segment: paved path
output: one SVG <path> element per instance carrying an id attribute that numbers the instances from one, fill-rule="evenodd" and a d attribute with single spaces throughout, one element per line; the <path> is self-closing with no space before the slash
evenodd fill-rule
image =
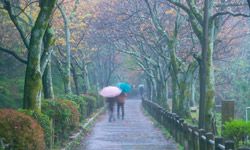
<path id="1" fill-rule="evenodd" d="M 141 109 L 141 100 L 131 99 L 126 101 L 125 114 L 125 120 L 116 120 L 115 122 L 109 123 L 107 113 L 101 116 L 94 127 L 92 132 L 82 141 L 82 144 L 78 150 L 177 150 L 176 146 L 172 140 L 168 140 L 164 138 L 163 134 L 161 133 L 159 129 L 155 128 L 152 122 L 149 118 L 144 115 Z"/>

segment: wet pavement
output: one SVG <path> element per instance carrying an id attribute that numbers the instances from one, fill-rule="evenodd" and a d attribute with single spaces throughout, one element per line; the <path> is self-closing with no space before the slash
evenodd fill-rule
<path id="1" fill-rule="evenodd" d="M 84 139 L 82 141 L 81 146 L 76 150 L 177 150 L 176 146 L 173 140 L 164 138 L 164 137 L 160 130 L 156 128 L 151 120 L 143 114 L 141 107 L 141 101 L 136 99 L 130 99 L 126 101 L 125 108 L 125 119 L 123 120 L 116 119 L 116 122 L 108 122 L 108 114 L 106 113 L 100 116 L 92 130 L 92 132 Z M 115 110 L 115 117 L 116 115 L 116 108 Z"/>

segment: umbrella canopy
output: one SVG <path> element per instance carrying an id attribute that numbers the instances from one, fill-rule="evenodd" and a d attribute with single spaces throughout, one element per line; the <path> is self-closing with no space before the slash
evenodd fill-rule
<path id="1" fill-rule="evenodd" d="M 108 87 L 104 87 L 99 93 L 101 96 L 109 98 L 115 97 L 121 94 L 122 90 L 117 87 L 113 86 L 106 86 Z"/>
<path id="2" fill-rule="evenodd" d="M 143 88 L 145 86 L 143 84 L 139 84 L 138 86 L 139 88 Z"/>
<path id="3" fill-rule="evenodd" d="M 122 91 L 123 93 L 127 93 L 131 91 L 132 88 L 131 85 L 125 82 L 120 82 L 117 84 L 117 88 L 118 86 Z"/>

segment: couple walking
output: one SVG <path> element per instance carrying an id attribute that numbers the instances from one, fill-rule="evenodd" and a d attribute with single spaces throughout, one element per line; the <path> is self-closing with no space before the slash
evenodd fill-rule
<path id="1" fill-rule="evenodd" d="M 127 95 L 127 94 L 122 92 L 121 94 L 115 97 L 111 98 L 107 98 L 108 109 L 109 113 L 109 122 L 115 121 L 114 112 L 114 106 L 116 102 L 117 106 L 117 119 L 120 119 L 120 110 L 122 115 L 121 118 L 123 121 L 124 119 L 124 114 L 125 116 L 124 108 L 125 102 Z"/>
<path id="2" fill-rule="evenodd" d="M 108 86 L 103 88 L 99 93 L 102 96 L 106 98 L 106 101 L 108 105 L 109 117 L 109 122 L 115 121 L 114 112 L 114 105 L 117 104 L 117 117 L 119 120 L 120 116 L 120 109 L 122 113 L 122 119 L 124 119 L 124 108 L 125 100 L 127 96 L 127 92 L 128 94 L 132 89 L 131 85 L 125 82 L 121 82 L 114 86 Z"/>

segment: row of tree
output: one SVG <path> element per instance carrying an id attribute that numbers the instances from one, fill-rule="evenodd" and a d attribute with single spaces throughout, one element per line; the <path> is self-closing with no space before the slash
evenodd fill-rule
<path id="1" fill-rule="evenodd" d="M 96 90 L 112 82 L 114 70 L 120 65 L 115 63 L 117 55 L 114 50 L 107 44 L 102 44 L 107 41 L 94 41 L 91 37 L 93 33 L 89 26 L 94 22 L 92 27 L 99 26 L 97 17 L 101 11 L 96 8 L 103 1 L 95 1 L 91 2 L 75 0 L 62 1 L 58 0 L 50 1 L 40 1 L 30 0 L 26 1 L 12 0 L 0 0 L 1 25 L 3 30 L 0 31 L 6 33 L 1 38 L 0 51 L 7 54 L 6 57 L 12 56 L 26 67 L 23 100 L 23 108 L 27 109 L 40 110 L 42 96 L 45 98 L 54 98 L 55 94 L 53 88 L 53 82 L 52 78 L 55 77 L 55 72 L 59 72 L 64 86 L 64 94 L 71 94 L 73 93 L 77 94 L 86 93 L 92 90 Z"/>
<path id="2" fill-rule="evenodd" d="M 212 0 L 188 0 L 184 1 L 180 0 L 144 0 L 142 1 L 130 0 L 122 2 L 118 2 L 110 6 L 112 11 L 109 15 L 105 14 L 104 18 L 108 19 L 103 23 L 109 25 L 109 32 L 105 34 L 110 40 L 110 44 L 115 46 L 117 50 L 134 57 L 138 66 L 142 69 L 146 76 L 145 81 L 147 85 L 149 98 L 155 101 L 165 107 L 168 107 L 167 102 L 168 97 L 172 97 L 172 111 L 183 117 L 190 118 L 190 104 L 194 105 L 198 102 L 199 110 L 199 128 L 204 128 L 205 130 L 215 132 L 216 128 L 215 119 L 215 99 L 216 93 L 215 89 L 214 58 L 218 61 L 222 60 L 221 56 L 230 57 L 224 50 L 235 53 L 235 46 L 238 44 L 232 43 L 238 41 L 250 31 L 244 22 L 248 20 L 244 17 L 249 17 L 248 1 L 232 1 L 224 0 L 220 1 Z M 228 48 L 222 48 L 222 46 L 233 47 L 232 49 Z M 232 31 L 237 29 L 237 34 Z M 200 98 L 196 101 L 197 94 Z M 233 24 L 237 21 L 237 25 Z M 111 31 L 114 34 L 110 35 Z M 230 32 L 224 33 L 228 30 Z"/>
<path id="3" fill-rule="evenodd" d="M 248 15 L 248 1 L 234 0 L 144 0 L 131 0 L 123 1 L 116 0 L 106 1 L 102 0 L 88 1 L 70 0 L 36 1 L 30 0 L 23 2 L 16 0 L 0 0 L 0 7 L 3 30 L 8 36 L 1 38 L 0 51 L 10 54 L 26 66 L 23 104 L 23 108 L 41 110 L 41 96 L 48 98 L 54 98 L 52 77 L 55 67 L 60 73 L 64 86 L 64 91 L 67 95 L 73 92 L 77 94 L 102 87 L 110 84 L 116 79 L 122 79 L 124 75 L 124 70 L 116 70 L 125 64 L 131 65 L 127 68 L 134 69 L 136 73 L 125 73 L 127 77 L 135 78 L 139 73 L 143 74 L 147 87 L 148 97 L 164 107 L 168 107 L 168 98 L 172 97 L 172 111 L 183 117 L 190 118 L 190 105 L 199 105 L 199 127 L 215 133 L 215 122 L 214 109 L 216 92 L 215 88 L 217 79 L 223 80 L 227 79 L 223 73 L 215 74 L 214 63 L 233 56 L 239 55 L 240 40 L 248 35 L 249 31 L 247 20 Z M 133 60 L 129 59 L 120 53 L 132 56 Z M 12 41 L 18 36 L 17 42 Z M 132 66 L 134 62 L 138 67 Z M 5 39 L 12 39 L 11 42 Z M 197 96 L 201 97 L 198 101 Z"/>

